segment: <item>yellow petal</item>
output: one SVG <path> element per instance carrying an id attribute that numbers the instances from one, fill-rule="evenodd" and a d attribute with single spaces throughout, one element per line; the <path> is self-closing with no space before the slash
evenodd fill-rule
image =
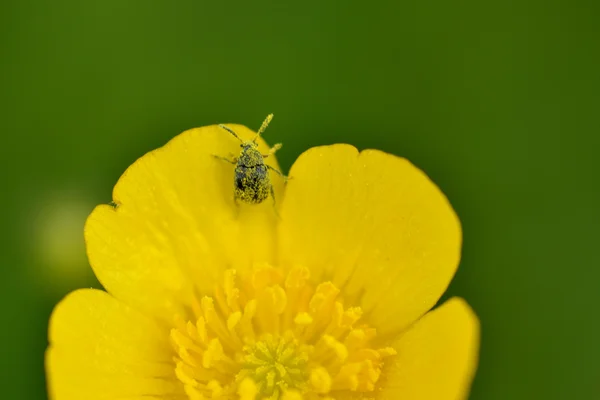
<path id="1" fill-rule="evenodd" d="M 468 398 L 470 386 L 476 370 L 479 346 L 479 323 L 476 316 L 464 300 L 454 297 L 435 310 L 427 314 L 406 332 L 393 346 L 398 354 L 387 359 L 380 383 L 382 390 L 379 399 L 384 400 L 409 399 L 414 400 L 462 400 Z"/>
<path id="2" fill-rule="evenodd" d="M 168 339 L 168 331 L 103 291 L 84 289 L 73 292 L 57 305 L 50 320 L 49 333 L 50 346 L 46 354 L 46 365 L 48 380 L 48 390 L 52 400 L 148 399 L 161 398 L 172 398 L 183 393 L 183 389 L 174 374 L 173 355 Z"/>
<path id="3" fill-rule="evenodd" d="M 183 313 L 184 304 L 189 304 L 192 285 L 204 291 L 211 290 L 216 277 L 228 266 L 242 270 L 255 260 L 271 261 L 274 250 L 274 222 L 277 217 L 271 198 L 259 205 L 235 205 L 233 198 L 234 165 L 212 156 L 229 157 L 240 153 L 240 142 L 217 125 L 189 130 L 176 137 L 163 147 L 145 155 L 128 168 L 114 188 L 113 198 L 117 208 L 106 205 L 97 207 L 89 217 L 85 229 L 85 235 L 89 260 L 99 280 L 110 293 L 138 309 L 169 318 L 173 315 Z M 229 125 L 243 140 L 254 137 L 254 132 L 243 126 Z M 277 197 L 281 198 L 283 182 L 275 173 L 271 174 Z M 267 145 L 259 139 L 259 149 L 265 154 L 268 150 Z M 274 156 L 265 159 L 269 165 L 278 168 Z"/>
<path id="4" fill-rule="evenodd" d="M 280 256 L 282 265 L 303 265 L 309 268 L 316 281 L 331 279 L 355 305 L 361 305 L 369 316 L 369 323 L 383 333 L 398 332 L 429 310 L 444 292 L 459 264 L 461 245 L 461 230 L 459 221 L 447 199 L 425 174 L 405 159 L 373 150 L 359 152 L 350 145 L 333 145 L 314 148 L 302 154 L 292 167 L 281 212 L 280 234 L 281 244 Z"/>

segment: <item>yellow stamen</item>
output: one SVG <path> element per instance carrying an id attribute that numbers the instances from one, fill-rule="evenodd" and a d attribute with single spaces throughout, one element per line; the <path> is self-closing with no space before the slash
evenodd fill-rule
<path id="1" fill-rule="evenodd" d="M 292 400 L 301 399 L 332 399 L 344 391 L 373 392 L 380 376 L 384 358 L 396 354 L 392 347 L 372 348 L 370 344 L 376 336 L 375 330 L 364 324 L 355 326 L 362 318 L 362 310 L 358 307 L 346 307 L 337 287 L 330 282 L 312 285 L 308 269 L 301 267 L 292 268 L 286 275 L 279 269 L 263 264 L 243 279 L 232 269 L 224 273 L 223 284 L 216 287 L 214 297 L 206 296 L 194 302 L 195 317 L 188 322 L 177 316 L 170 340 L 177 354 L 175 372 L 190 399 Z"/>

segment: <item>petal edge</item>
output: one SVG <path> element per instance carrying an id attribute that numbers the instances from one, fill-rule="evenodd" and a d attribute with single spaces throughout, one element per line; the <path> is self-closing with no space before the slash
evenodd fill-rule
<path id="1" fill-rule="evenodd" d="M 48 392 L 52 400 L 64 400 L 126 398 L 136 399 L 144 397 L 168 398 L 182 393 L 182 389 L 174 374 L 172 360 L 173 354 L 168 342 L 168 331 L 103 291 L 92 289 L 82 289 L 73 292 L 65 297 L 56 307 L 51 317 L 49 327 L 49 347 L 46 353 L 46 368 L 48 380 Z"/>
<path id="2" fill-rule="evenodd" d="M 365 150 L 359 153 L 353 146 L 338 144 L 313 148 L 303 153 L 292 167 L 281 212 L 280 233 L 280 261 L 282 265 L 300 264 L 309 268 L 316 281 L 331 280 L 344 291 L 350 301 L 356 301 L 369 316 L 369 323 L 385 334 L 400 332 L 429 310 L 439 299 L 452 279 L 460 261 L 462 238 L 460 222 L 446 197 L 427 175 L 405 159 L 376 150 Z"/>
<path id="3" fill-rule="evenodd" d="M 463 400 L 468 398 L 470 387 L 477 369 L 480 334 L 480 324 L 476 315 L 469 305 L 462 298 L 452 298 L 424 316 L 403 334 L 393 345 L 398 354 L 384 368 L 384 378 L 381 383 L 382 387 L 381 400 L 409 399 L 420 400 Z"/>

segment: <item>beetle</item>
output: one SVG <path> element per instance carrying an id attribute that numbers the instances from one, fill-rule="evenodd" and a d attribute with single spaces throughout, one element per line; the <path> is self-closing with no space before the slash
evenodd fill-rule
<path id="1" fill-rule="evenodd" d="M 273 154 L 282 147 L 281 143 L 276 144 L 269 150 L 268 154 L 262 154 L 258 149 L 258 145 L 257 141 L 260 136 L 266 129 L 273 117 L 273 114 L 269 114 L 266 118 L 255 136 L 252 140 L 244 141 L 230 128 L 221 124 L 218 126 L 231 134 L 240 141 L 241 150 L 239 156 L 232 159 L 215 155 L 215 157 L 235 165 L 234 182 L 234 199 L 237 205 L 238 200 L 248 204 L 260 204 L 271 195 L 275 203 L 274 192 L 270 177 L 269 170 L 275 172 L 287 181 L 287 177 L 280 171 L 264 163 L 264 159 Z"/>

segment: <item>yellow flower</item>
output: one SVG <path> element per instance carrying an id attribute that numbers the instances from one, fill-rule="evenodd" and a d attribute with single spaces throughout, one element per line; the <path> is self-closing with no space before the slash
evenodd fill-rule
<path id="1" fill-rule="evenodd" d="M 46 365 L 50 398 L 56 400 L 162 399 L 166 400 L 229 399 L 453 399 L 466 399 L 477 362 L 479 331 L 478 319 L 464 301 L 455 297 L 429 313 L 455 274 L 461 251 L 460 222 L 443 194 L 425 175 L 406 160 L 374 150 L 359 151 L 344 144 L 309 149 L 291 167 L 289 183 L 272 174 L 277 211 L 271 198 L 258 205 L 235 204 L 233 198 L 233 166 L 211 156 L 240 152 L 239 141 L 216 126 L 187 130 L 163 147 L 140 158 L 123 175 L 113 190 L 114 205 L 98 205 L 86 222 L 85 236 L 90 264 L 107 292 L 88 289 L 72 292 L 56 307 L 50 322 Z M 254 132 L 243 126 L 230 125 L 243 140 L 254 136 Z M 268 157 L 266 163 L 278 169 L 275 157 Z M 259 147 L 265 154 L 269 147 L 260 139 Z"/>

